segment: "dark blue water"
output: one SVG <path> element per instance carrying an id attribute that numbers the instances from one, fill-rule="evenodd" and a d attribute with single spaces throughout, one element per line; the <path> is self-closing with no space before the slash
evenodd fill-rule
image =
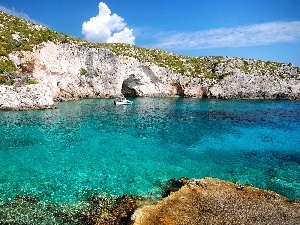
<path id="1" fill-rule="evenodd" d="M 33 194 L 41 199 L 57 202 L 71 202 L 86 198 L 92 195 L 107 192 L 118 195 L 125 194 L 160 195 L 162 184 L 171 178 L 185 176 L 191 178 L 213 177 L 241 183 L 248 183 L 261 188 L 276 191 L 290 198 L 300 198 L 300 101 L 279 101 L 205 100 L 189 98 L 136 98 L 132 106 L 114 106 L 111 99 L 91 99 L 74 102 L 59 103 L 59 110 L 9 112 L 0 110 L 0 201 L 7 201 L 20 194 Z"/>

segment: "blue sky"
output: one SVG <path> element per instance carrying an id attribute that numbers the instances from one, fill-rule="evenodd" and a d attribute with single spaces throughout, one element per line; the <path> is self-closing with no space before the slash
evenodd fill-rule
<path id="1" fill-rule="evenodd" d="M 134 44 L 141 47 L 157 48 L 180 54 L 193 56 L 217 55 L 242 57 L 281 62 L 289 62 L 300 67 L 300 0 L 187 0 L 183 1 L 169 0 L 150 0 L 146 1 L 136 0 L 75 0 L 0 0 L 0 10 L 25 18 L 48 27 L 53 30 L 95 42 L 122 42 Z"/>

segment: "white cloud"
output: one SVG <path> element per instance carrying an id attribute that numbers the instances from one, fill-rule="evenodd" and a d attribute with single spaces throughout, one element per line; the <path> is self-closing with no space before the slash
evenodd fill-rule
<path id="1" fill-rule="evenodd" d="M 86 40 L 94 42 L 124 43 L 134 44 L 135 37 L 133 35 L 133 30 L 128 28 L 123 18 L 115 14 L 111 14 L 111 11 L 105 3 L 101 2 L 99 4 L 99 14 L 96 16 L 89 19 L 91 20 L 85 21 L 82 25 L 82 33 L 85 37 Z"/>
<path id="2" fill-rule="evenodd" d="M 151 47 L 166 49 L 186 49 L 184 50 L 193 49 L 229 48 L 243 47 L 267 45 L 278 43 L 288 43 L 300 41 L 300 21 L 295 21 L 293 22 L 274 22 L 252 25 L 234 28 L 223 28 L 200 31 L 191 33 L 182 33 L 165 36 L 159 39 L 158 43 Z"/>
<path id="3" fill-rule="evenodd" d="M 110 43 L 127 43 L 134 44 L 135 37 L 134 37 L 132 33 L 132 29 L 130 29 L 126 27 L 122 31 L 114 33 L 112 37 L 108 38 L 107 42 Z"/>

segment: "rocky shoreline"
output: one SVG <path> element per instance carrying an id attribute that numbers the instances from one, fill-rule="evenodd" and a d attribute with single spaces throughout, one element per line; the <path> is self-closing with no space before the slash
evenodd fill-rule
<path id="1" fill-rule="evenodd" d="M 46 27 L 15 17 L 0 11 L 1 28 L 0 32 L 2 39 L 0 50 L 0 109 L 11 110 L 20 110 L 52 108 L 55 101 L 77 100 L 83 98 L 107 98 L 116 97 L 121 94 L 133 97 L 167 97 L 174 96 L 204 98 L 238 99 L 285 99 L 300 100 L 300 68 L 288 63 L 282 63 L 242 58 L 225 56 L 210 56 L 190 57 L 176 54 L 156 49 L 143 48 L 136 46 L 125 44 L 92 43 L 50 30 Z"/>
<path id="2" fill-rule="evenodd" d="M 187 224 L 191 225 L 208 224 L 300 224 L 300 202 L 296 200 L 290 200 L 274 192 L 258 189 L 248 185 L 238 184 L 211 178 L 195 179 L 182 178 L 178 180 L 173 178 L 163 189 L 162 199 L 148 199 L 143 197 L 126 195 L 117 197 L 105 196 L 91 196 L 87 200 L 79 202 L 75 204 L 62 204 L 39 201 L 35 196 L 18 196 L 10 202 L 6 203 L 0 205 L 1 224 L 61 224 L 116 225 L 152 225 Z"/>
<path id="3" fill-rule="evenodd" d="M 35 85 L 28 85 L 17 87 L 0 85 L 0 110 L 19 110 L 40 109 L 51 109 L 55 108 L 55 104 L 52 98 L 49 88 L 37 84 Z"/>
<path id="4" fill-rule="evenodd" d="M 136 210 L 132 217 L 135 225 L 162 224 L 160 225 L 175 224 L 188 224 L 192 225 L 207 224 L 300 224 L 300 205 L 299 201 L 291 201 L 280 195 L 274 192 L 262 190 L 250 186 L 209 178 L 203 179 L 182 179 L 177 182 L 177 186 L 180 182 L 183 186 L 178 191 L 174 192 L 154 205 L 147 205 Z"/>
<path id="5" fill-rule="evenodd" d="M 9 54 L 9 58 L 20 71 L 14 86 L 0 85 L 0 109 L 13 110 L 35 109 L 54 108 L 54 101 L 77 100 L 83 98 L 107 98 L 116 97 L 121 94 L 133 97 L 169 97 L 173 96 L 207 98 L 234 99 L 285 99 L 300 100 L 300 69 L 290 64 L 283 64 L 236 58 L 224 57 L 204 57 L 195 59 L 206 68 L 206 72 L 202 72 L 196 75 L 190 74 L 195 70 L 176 72 L 176 70 L 163 65 L 158 65 L 152 62 L 124 55 L 118 55 L 108 49 L 102 48 L 82 47 L 72 44 L 55 44 L 51 42 L 45 42 L 34 47 L 32 51 L 15 51 Z M 28 85 L 25 81 L 29 79 L 35 83 Z M 185 67 L 190 68 L 191 64 L 186 63 Z M 132 46 L 132 51 L 136 50 Z M 183 64 L 185 59 L 181 59 Z"/>

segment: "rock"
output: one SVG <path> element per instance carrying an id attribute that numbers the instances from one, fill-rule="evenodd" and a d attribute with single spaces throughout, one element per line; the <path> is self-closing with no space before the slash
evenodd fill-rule
<path id="1" fill-rule="evenodd" d="M 195 225 L 204 224 L 250 224 L 300 224 L 300 204 L 296 201 L 290 201 L 282 196 L 273 192 L 262 190 L 248 186 L 240 187 L 242 186 L 233 183 L 210 178 L 196 180 L 186 180 L 184 185 L 180 190 L 161 200 L 155 205 L 147 205 L 136 210 L 132 217 L 132 224 L 137 225 L 150 225 L 154 224 L 158 225 L 183 224 Z"/>
<path id="2" fill-rule="evenodd" d="M 9 59 L 13 61 L 16 66 L 19 66 L 21 63 L 20 59 L 18 58 L 19 57 L 12 54 L 7 55 L 9 56 Z"/>
<path id="3" fill-rule="evenodd" d="M 229 99 L 241 98 L 242 99 L 300 99 L 300 91 L 299 93 L 300 84 L 298 80 L 293 78 L 287 79 L 283 79 L 278 76 L 272 75 L 265 75 L 247 74 L 241 71 L 236 71 L 233 75 L 229 75 L 219 82 L 210 88 L 211 95 L 216 98 Z"/>
<path id="4" fill-rule="evenodd" d="M 194 59 L 200 64 L 185 64 L 186 67 L 198 66 L 198 72 L 182 72 L 158 65 L 154 63 L 132 57 L 116 54 L 105 48 L 95 48 L 66 43 L 62 44 L 57 44 L 50 42 L 45 42 L 34 47 L 32 51 L 16 51 L 9 54 L 9 58 L 13 61 L 25 77 L 27 77 L 41 85 L 39 90 L 49 93 L 51 98 L 56 101 L 66 100 L 65 101 L 83 98 L 101 98 L 116 97 L 122 94 L 126 96 L 141 97 L 162 97 L 175 96 L 204 98 L 209 97 L 227 99 L 237 98 L 248 99 L 300 99 L 300 70 L 292 65 L 234 58 L 226 57 L 199 57 Z M 19 105 L 21 109 L 31 106 L 26 102 L 27 106 Z M 0 98 L 0 105 L 6 105 Z M 208 68 L 203 72 L 200 68 Z M 17 84 L 24 84 L 20 80 Z M 33 108 L 40 108 L 33 104 Z M 17 109 L 17 105 L 10 108 Z M 17 104 L 18 100 L 13 100 Z M 40 90 L 45 87 L 44 91 Z"/>
<path id="5" fill-rule="evenodd" d="M 149 199 L 136 196 L 125 195 L 117 197 L 113 197 L 109 195 L 95 196 L 90 197 L 85 201 L 80 201 L 75 204 L 61 203 L 52 203 L 48 201 L 43 201 L 32 195 L 21 195 L 17 196 L 10 202 L 0 204 L 0 224 L 44 224 L 51 221 L 54 224 L 75 224 L 112 225 L 123 225 L 127 224 L 134 225 L 169 225 L 186 224 L 190 225 L 211 224 L 300 224 L 300 200 L 289 200 L 282 196 L 274 192 L 258 189 L 246 184 L 237 184 L 225 181 L 210 178 L 198 179 L 192 179 L 182 178 L 178 180 L 172 178 L 168 183 L 169 187 L 177 187 L 179 190 L 170 193 L 168 197 L 154 201 L 153 199 Z"/>
<path id="6" fill-rule="evenodd" d="M 55 107 L 53 99 L 49 88 L 43 86 L 39 84 L 33 85 L 28 85 L 17 87 L 0 85 L 0 110 L 17 110 L 40 109 L 46 109 Z"/>
<path id="7" fill-rule="evenodd" d="M 110 197 L 90 197 L 88 200 L 90 207 L 89 211 L 85 212 L 81 212 L 81 218 L 85 218 L 83 219 L 84 224 L 107 225 L 118 225 L 127 224 L 131 221 L 131 217 L 134 211 L 134 210 L 138 208 L 138 201 L 142 198 L 128 195 L 124 195 L 115 199 Z"/>
<path id="8" fill-rule="evenodd" d="M 109 97 L 114 97 L 119 96 L 121 92 L 126 96 L 154 97 L 171 96 L 206 97 L 208 92 L 208 85 L 200 83 L 200 79 L 186 76 L 172 71 L 149 62 L 142 62 L 132 57 L 122 56 L 118 56 L 109 50 L 102 48 L 95 48 L 81 47 L 70 44 L 56 44 L 48 42 L 35 47 L 32 52 L 24 51 L 20 53 L 15 52 L 16 56 L 21 60 L 22 71 L 31 72 L 31 77 L 40 84 L 50 89 L 53 100 L 58 100 L 62 99 L 67 100 L 82 98 Z"/>
<path id="9" fill-rule="evenodd" d="M 164 198 L 168 196 L 173 192 L 175 192 L 179 190 L 183 185 L 184 187 L 184 180 L 183 180 L 184 178 L 180 180 L 172 178 L 174 179 L 170 179 L 163 188 L 163 190 L 162 197 Z"/>
<path id="10" fill-rule="evenodd" d="M 18 201 L 30 203 L 34 204 L 39 202 L 39 199 L 37 197 L 30 195 L 17 195 L 14 199 L 15 202 Z"/>

